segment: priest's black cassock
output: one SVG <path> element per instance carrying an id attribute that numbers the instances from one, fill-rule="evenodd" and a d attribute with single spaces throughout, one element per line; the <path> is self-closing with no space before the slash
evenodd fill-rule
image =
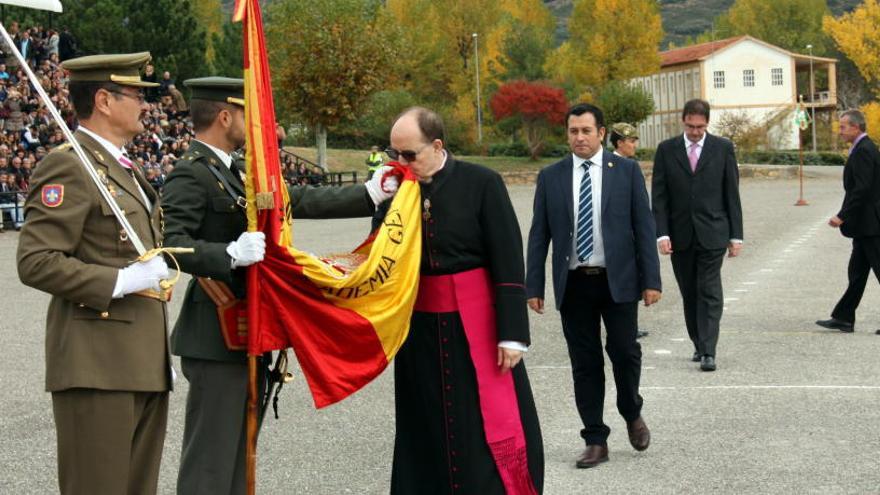
<path id="1" fill-rule="evenodd" d="M 409 337 L 395 358 L 396 435 L 391 485 L 392 495 L 472 494 L 491 495 L 508 493 L 487 440 L 475 367 L 460 312 L 425 312 L 416 304 Z M 524 281 L 524 265 L 521 233 L 508 193 L 499 174 L 482 166 L 457 161 L 449 154 L 443 168 L 433 176 L 431 182 L 421 184 L 423 211 L 422 279 L 483 269 L 488 273 L 487 284 L 494 296 L 496 327 L 489 332 L 494 345 L 502 341 L 530 342 Z M 511 372 L 513 378 L 509 396 L 515 397 L 526 445 L 523 455 L 528 467 L 520 472 L 530 478 L 537 493 L 542 492 L 544 468 L 542 439 L 534 402 L 524 362 L 520 362 Z"/>

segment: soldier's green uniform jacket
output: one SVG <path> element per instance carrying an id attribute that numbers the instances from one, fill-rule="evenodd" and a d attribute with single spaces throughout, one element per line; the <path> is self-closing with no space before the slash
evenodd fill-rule
<path id="1" fill-rule="evenodd" d="M 195 254 L 177 256 L 182 270 L 195 276 L 209 277 L 228 284 L 239 297 L 245 296 L 245 269 L 231 269 L 231 259 L 226 250 L 227 244 L 238 239 L 247 226 L 245 210 L 236 204 L 208 167 L 214 167 L 221 172 L 237 196 L 245 196 L 243 184 L 210 148 L 195 139 L 186 154 L 176 163 L 163 188 L 163 205 L 165 216 L 165 245 L 173 247 L 195 247 Z M 246 361 L 246 352 L 227 350 L 221 333 L 215 305 L 194 279 L 189 282 L 182 308 L 172 335 L 172 353 L 184 357 L 231 362 Z M 371 216 L 375 209 L 363 184 L 344 187 L 325 187 L 295 186 L 289 188 L 293 218 L 310 218 L 315 219 Z M 244 162 L 240 159 L 234 163 L 240 170 L 244 171 Z"/>
<path id="2" fill-rule="evenodd" d="M 66 145 L 46 156 L 35 170 L 25 207 L 26 221 L 21 233 L 17 255 L 19 276 L 24 284 L 53 295 L 47 313 L 46 362 L 46 389 L 53 392 L 74 388 L 155 392 L 171 389 L 165 302 L 135 295 L 112 299 L 118 271 L 136 259 L 138 254 L 81 164 L 72 149 Z M 147 250 L 162 244 L 160 199 L 140 172 L 135 171 L 138 182 L 149 198 L 153 208 L 148 209 L 128 172 L 97 142 L 80 130 L 74 135 L 103 179 Z"/>

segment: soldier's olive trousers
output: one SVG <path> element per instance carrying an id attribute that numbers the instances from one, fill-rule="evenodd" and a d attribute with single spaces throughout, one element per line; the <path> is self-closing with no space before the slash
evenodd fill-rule
<path id="1" fill-rule="evenodd" d="M 57 435 L 59 488 L 62 495 L 122 494 L 135 495 L 156 493 L 168 411 L 168 392 L 143 392 L 109 391 L 93 389 L 71 389 L 51 393 Z"/>
<path id="2" fill-rule="evenodd" d="M 245 494 L 246 488 L 245 465 L 248 367 L 246 363 L 231 363 L 182 357 L 181 369 L 189 384 L 180 470 L 178 475 L 177 490 L 178 495 L 232 495 Z M 265 389 L 262 372 L 258 378 L 260 397 Z"/>

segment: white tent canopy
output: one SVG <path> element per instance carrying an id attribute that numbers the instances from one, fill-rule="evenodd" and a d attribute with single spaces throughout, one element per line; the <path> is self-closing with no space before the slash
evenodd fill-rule
<path id="1" fill-rule="evenodd" d="M 46 10 L 54 12 L 62 12 L 62 6 L 60 0 L 0 0 L 0 4 L 4 4 L 29 8 L 41 10 Z"/>

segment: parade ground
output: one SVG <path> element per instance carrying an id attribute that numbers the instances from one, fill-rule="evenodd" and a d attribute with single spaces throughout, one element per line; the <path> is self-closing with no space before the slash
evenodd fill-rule
<path id="1" fill-rule="evenodd" d="M 624 420 L 616 413 L 614 388 L 608 361 L 605 421 L 611 428 L 609 462 L 588 470 L 576 470 L 573 463 L 583 449 L 566 348 L 557 311 L 550 309 L 542 316 L 530 313 L 532 346 L 525 358 L 541 422 L 546 462 L 546 495 L 659 493 L 782 494 L 880 494 L 880 334 L 880 288 L 873 275 L 858 312 L 855 334 L 821 329 L 813 321 L 827 317 L 845 288 L 850 242 L 825 223 L 840 207 L 842 167 L 808 168 L 806 186 L 807 206 L 795 207 L 799 185 L 792 179 L 744 179 L 741 184 L 746 240 L 740 257 L 726 260 L 723 269 L 725 308 L 717 354 L 718 371 L 706 374 L 690 361 L 693 350 L 685 331 L 680 299 L 669 259 L 661 256 L 664 297 L 655 307 L 640 309 L 641 327 L 651 333 L 642 339 L 644 416 L 653 436 L 649 450 L 636 453 L 628 443 Z M 280 420 L 266 417 L 258 450 L 258 493 L 323 495 L 388 493 L 394 433 L 393 374 L 390 369 L 369 386 L 340 404 L 316 411 L 300 375 L 280 395 Z M 8 231 L 0 236 L 0 288 L 2 295 L 0 338 L 4 351 L 0 366 L 0 494 L 57 494 L 54 428 L 50 395 L 44 391 L 44 324 L 49 296 L 21 285 L 16 274 L 15 253 L 19 234 Z M 354 247 L 368 234 L 369 219 L 294 222 L 296 245 L 320 253 L 345 251 Z M 171 398 L 159 493 L 174 494 L 181 445 L 187 382 L 178 376 Z M 516 185 L 509 187 L 525 238 L 528 232 L 534 186 Z M 175 294 L 169 315 L 173 324 L 183 295 L 182 285 Z M 552 294 L 547 293 L 547 307 L 553 308 Z"/>

